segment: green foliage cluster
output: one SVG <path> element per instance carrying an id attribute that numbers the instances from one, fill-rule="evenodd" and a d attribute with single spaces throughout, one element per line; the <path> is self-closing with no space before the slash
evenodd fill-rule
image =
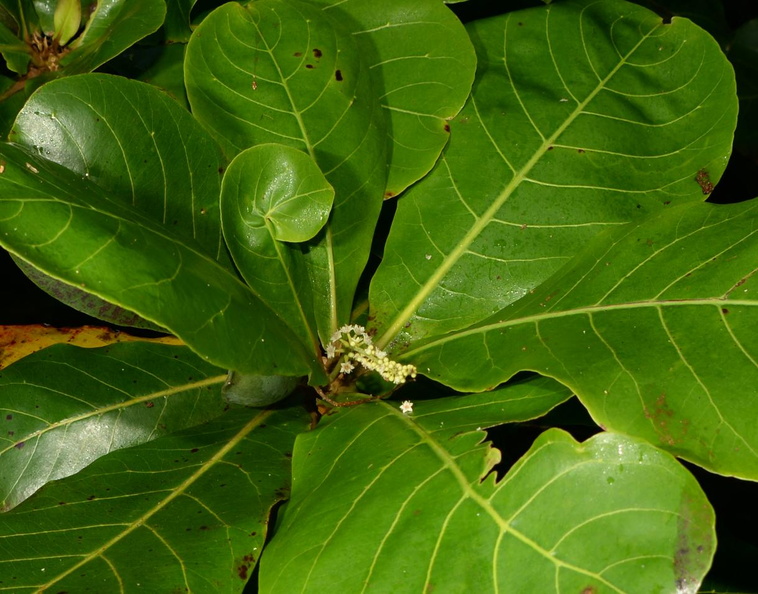
<path id="1" fill-rule="evenodd" d="M 194 0 L 0 0 L 0 47 L 7 71 L 0 82 L 0 217 L 0 243 L 34 282 L 72 307 L 111 323 L 168 332 L 182 339 L 183 347 L 135 341 L 92 350 L 59 344 L 0 371 L 0 591 L 240 592 L 248 583 L 262 592 L 490 592 L 698 592 L 717 548 L 714 512 L 699 484 L 678 458 L 719 474 L 758 479 L 758 309 L 755 274 L 758 257 L 758 202 L 717 205 L 705 202 L 726 169 L 734 139 L 738 107 L 734 70 L 715 38 L 687 18 L 665 18 L 626 0 L 562 0 L 463 23 L 441 0 L 264 0 L 207 4 L 195 15 Z M 597 425 L 598 433 L 582 442 L 557 427 L 548 428 L 502 477 L 496 475 L 502 453 L 487 440 L 488 428 L 540 418 L 575 396 Z"/>

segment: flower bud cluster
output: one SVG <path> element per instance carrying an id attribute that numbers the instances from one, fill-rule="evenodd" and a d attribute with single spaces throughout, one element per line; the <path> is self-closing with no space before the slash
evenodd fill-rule
<path id="1" fill-rule="evenodd" d="M 365 369 L 378 372 L 384 380 L 397 384 L 403 384 L 408 377 L 416 378 L 416 368 L 412 365 L 403 365 L 389 359 L 388 354 L 372 345 L 372 339 L 361 325 L 345 325 L 332 335 L 331 342 L 326 348 L 326 354 L 329 359 L 334 358 L 338 353 L 343 355 L 345 360 L 341 363 L 340 372 L 348 374 L 355 369 L 355 364 L 361 364 Z"/>

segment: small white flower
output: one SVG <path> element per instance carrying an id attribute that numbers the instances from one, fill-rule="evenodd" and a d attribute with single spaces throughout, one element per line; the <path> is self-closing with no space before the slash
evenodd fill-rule
<path id="1" fill-rule="evenodd" d="M 336 354 L 336 350 L 334 346 L 334 345 L 331 344 L 327 346 L 325 350 L 327 358 L 330 359 L 334 358 Z"/>
<path id="2" fill-rule="evenodd" d="M 354 370 L 354 366 L 352 363 L 348 362 L 342 362 L 340 368 L 340 372 L 342 373 L 349 374 Z"/>
<path id="3" fill-rule="evenodd" d="M 401 402 L 400 409 L 403 413 L 403 414 L 407 414 L 412 413 L 413 409 L 413 403 L 410 401 L 405 401 Z"/>

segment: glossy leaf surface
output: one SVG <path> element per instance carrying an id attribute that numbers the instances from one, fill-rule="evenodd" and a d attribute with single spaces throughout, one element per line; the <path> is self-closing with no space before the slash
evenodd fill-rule
<path id="1" fill-rule="evenodd" d="M 172 232 L 200 242 L 207 252 L 224 263 L 229 263 L 220 228 L 218 209 L 220 177 L 224 162 L 216 144 L 188 113 L 155 88 L 117 77 L 102 75 L 68 77 L 45 85 L 31 97 L 19 114 L 10 134 L 11 140 L 32 148 L 47 159 L 57 162 L 108 189 L 112 196 L 135 207 L 155 221 L 170 228 Z M 115 324 L 152 327 L 132 312 L 124 311 L 94 297 L 86 292 L 44 275 L 18 262 L 25 273 L 44 290 L 78 310 Z"/>
<path id="2" fill-rule="evenodd" d="M 667 25 L 650 11 L 619 0 L 566 1 L 471 23 L 469 30 L 478 52 L 479 68 L 472 95 L 462 113 L 451 123 L 452 139 L 436 169 L 401 200 L 380 267 L 371 284 L 371 307 L 380 347 L 397 340 L 395 349 L 420 338 L 461 328 L 484 318 L 528 293 L 564 264 L 596 233 L 660 208 L 663 204 L 702 200 L 721 175 L 730 152 L 737 107 L 732 69 L 714 40 L 690 22 L 680 18 Z"/>
<path id="3" fill-rule="evenodd" d="M 355 36 L 365 41 L 366 51 L 373 77 L 381 87 L 380 96 L 382 106 L 389 114 L 389 157 L 386 196 L 395 196 L 428 173 L 437 160 L 449 137 L 447 121 L 455 116 L 463 106 L 470 91 L 475 71 L 476 56 L 465 29 L 453 13 L 437 0 L 385 0 L 380 7 L 373 0 L 313 0 L 315 4 L 323 5 L 325 12 L 341 22 L 347 23 Z"/>
<path id="4" fill-rule="evenodd" d="M 700 204 L 680 206 L 640 223 L 597 238 L 580 256 L 529 296 L 467 330 L 419 343 L 404 355 L 423 372 L 458 389 L 477 390 L 496 385 L 526 368 L 553 377 L 572 388 L 601 426 L 639 436 L 713 471 L 756 479 L 758 475 L 758 432 L 752 416 L 753 387 L 758 385 L 758 307 L 755 270 L 758 259 L 758 204 L 745 203 L 727 206 Z"/>
<path id="5" fill-rule="evenodd" d="M 75 476 L 47 486 L 23 505 L 0 516 L 0 575 L 4 586 L 10 585 L 16 590 L 86 591 L 94 586 L 103 591 L 165 591 L 172 588 L 194 592 L 241 592 L 262 550 L 270 508 L 288 494 L 291 451 L 295 435 L 307 427 L 307 420 L 297 410 L 261 411 L 251 415 L 248 409 L 233 409 L 212 423 L 105 456 Z"/>
<path id="6" fill-rule="evenodd" d="M 285 324 L 250 292 L 234 273 L 203 251 L 197 243 L 173 234 L 165 227 L 151 221 L 134 208 L 109 198 L 108 190 L 57 164 L 43 159 L 16 145 L 0 145 L 0 157 L 5 163 L 0 179 L 0 245 L 59 281 L 78 286 L 170 330 L 208 361 L 218 366 L 250 373 L 301 375 L 308 373 L 308 357 Z"/>
<path id="7" fill-rule="evenodd" d="M 264 0 L 241 6 L 231 2 L 212 12 L 195 30 L 187 50 L 184 73 L 193 114 L 210 129 L 230 157 L 253 145 L 272 142 L 286 144 L 305 152 L 313 158 L 335 190 L 334 210 L 326 227 L 309 248 L 306 259 L 311 283 L 325 295 L 315 317 L 323 343 L 341 325 L 348 321 L 356 285 L 367 260 L 373 231 L 383 199 L 386 171 L 386 139 L 385 116 L 377 98 L 369 68 L 359 42 L 343 25 L 315 6 L 295 0 Z"/>
<path id="8" fill-rule="evenodd" d="M 261 590 L 268 592 L 321 591 L 328 589 L 357 592 L 374 589 L 421 592 L 455 585 L 455 591 L 560 592 L 604 591 L 617 592 L 664 591 L 695 592 L 709 565 L 715 544 L 712 509 L 693 477 L 670 456 L 641 441 L 605 432 L 580 445 L 561 430 L 547 430 L 499 483 L 489 471 L 499 458 L 498 452 L 482 442 L 483 432 L 438 432 L 439 422 L 426 416 L 423 401 L 407 417 L 391 404 L 362 405 L 332 417 L 315 431 L 299 436 L 294 452 L 292 494 L 261 563 Z M 316 531 L 306 519 L 316 521 L 321 529 Z"/>
<path id="9" fill-rule="evenodd" d="M 313 308 L 314 301 L 324 296 L 324 291 L 314 291 L 309 281 L 304 252 L 309 246 L 298 245 L 313 238 L 327 222 L 334 198 L 334 191 L 317 166 L 307 154 L 294 148 L 277 144 L 263 144 L 242 151 L 230 164 L 224 177 L 221 195 L 222 222 L 227 244 L 239 271 L 256 294 L 286 321 L 308 349 L 318 356 L 320 352 Z"/>
<path id="10" fill-rule="evenodd" d="M 17 505 L 44 484 L 74 474 L 108 452 L 143 443 L 172 432 L 206 422 L 222 413 L 225 405 L 220 392 L 227 375 L 223 371 L 204 362 L 185 347 L 138 343 L 124 343 L 95 350 L 59 345 L 31 355 L 0 372 L 0 416 L 3 420 L 0 435 L 0 508 L 6 510 Z"/>

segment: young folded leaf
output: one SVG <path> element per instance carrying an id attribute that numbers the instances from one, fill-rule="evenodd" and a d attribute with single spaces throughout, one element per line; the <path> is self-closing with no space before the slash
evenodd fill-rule
<path id="1" fill-rule="evenodd" d="M 304 253 L 311 245 L 298 245 L 315 237 L 327 222 L 334 198 L 334 190 L 311 158 L 300 150 L 280 144 L 263 144 L 243 151 L 234 158 L 224 176 L 221 191 L 221 219 L 226 242 L 236 265 L 246 282 L 256 294 L 285 320 L 316 358 L 321 355 L 313 304 L 328 297 L 324 290 L 315 291 L 309 281 Z"/>

